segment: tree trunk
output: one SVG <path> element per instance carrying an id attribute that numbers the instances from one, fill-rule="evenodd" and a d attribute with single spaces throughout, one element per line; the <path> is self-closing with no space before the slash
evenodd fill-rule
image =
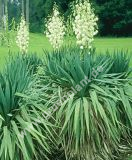
<path id="1" fill-rule="evenodd" d="M 2 0 L 0 0 L 0 32 L 2 29 L 2 16 L 3 18 L 2 9 Z"/>
<path id="2" fill-rule="evenodd" d="M 29 29 L 29 0 L 26 0 L 26 21 Z"/>
<path id="3" fill-rule="evenodd" d="M 6 31 L 6 21 L 5 8 L 5 2 L 7 1 L 2 0 L 2 29 L 5 29 Z"/>
<path id="4" fill-rule="evenodd" d="M 5 14 L 4 12 L 5 18 L 5 28 L 4 26 L 5 30 L 8 30 L 8 0 L 5 0 Z"/>
<path id="5" fill-rule="evenodd" d="M 24 0 L 22 0 L 22 16 L 25 17 L 24 12 Z"/>

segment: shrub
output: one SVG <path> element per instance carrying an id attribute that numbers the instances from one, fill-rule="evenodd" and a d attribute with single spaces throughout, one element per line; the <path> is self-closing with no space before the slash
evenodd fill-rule
<path id="1" fill-rule="evenodd" d="M 46 64 L 44 68 L 45 73 L 43 76 L 43 83 L 47 85 L 47 93 L 51 95 L 48 97 L 51 110 L 56 112 L 51 112 L 57 120 L 57 125 L 59 124 L 61 128 L 58 132 L 59 132 L 60 138 L 61 143 L 64 148 L 67 158 L 84 159 L 114 159 L 119 157 L 122 151 L 126 152 L 132 144 L 131 139 L 132 115 L 132 101 L 131 94 L 132 96 L 131 88 L 132 90 L 131 81 L 128 77 L 130 73 L 129 66 L 129 58 L 126 53 L 121 53 L 119 52 L 112 55 L 108 54 L 105 56 L 93 54 L 90 56 L 86 49 L 84 54 L 80 54 L 79 48 L 64 48 L 47 55 Z M 52 107 L 54 103 L 57 108 L 55 109 Z"/>
<path id="2" fill-rule="evenodd" d="M 50 136 L 52 135 L 50 128 L 53 128 L 53 125 L 49 122 L 42 118 L 42 111 L 44 111 L 44 106 L 36 103 L 34 96 L 36 92 L 35 88 L 36 84 L 35 78 L 31 72 L 30 73 L 29 67 L 23 57 L 19 55 L 15 58 L 11 57 L 7 64 L 7 65 L 2 73 L 0 73 L 0 138 L 0 160 L 22 160 L 40 159 L 42 158 L 48 159 L 46 155 L 50 152 L 50 143 L 49 143 L 52 138 Z M 41 158 L 40 157 L 41 154 Z"/>

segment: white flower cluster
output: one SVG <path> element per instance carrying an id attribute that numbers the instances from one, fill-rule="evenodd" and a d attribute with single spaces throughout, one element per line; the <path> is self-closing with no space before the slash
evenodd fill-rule
<path id="1" fill-rule="evenodd" d="M 23 54 L 27 52 L 29 43 L 29 32 L 27 27 L 26 22 L 23 16 L 21 17 L 21 21 L 17 29 L 18 30 L 16 40 L 17 45 L 20 49 L 20 50 L 22 53 Z"/>
<path id="2" fill-rule="evenodd" d="M 60 15 L 58 9 L 56 5 L 54 5 L 53 9 L 53 13 L 52 17 L 49 18 L 46 25 L 46 37 L 48 38 L 54 49 L 56 49 L 60 48 L 63 43 L 65 32 L 65 26 L 63 22 L 63 18 Z"/>
<path id="3" fill-rule="evenodd" d="M 81 49 L 85 48 L 89 48 L 89 50 L 92 46 L 92 43 L 94 39 L 94 36 L 98 33 L 97 24 L 98 19 L 95 15 L 91 6 L 90 2 L 87 0 L 82 1 L 84 2 L 80 2 L 75 5 L 74 8 L 73 14 L 74 18 L 73 25 L 73 29 L 75 33 L 77 41 L 77 43 L 80 47 Z"/>

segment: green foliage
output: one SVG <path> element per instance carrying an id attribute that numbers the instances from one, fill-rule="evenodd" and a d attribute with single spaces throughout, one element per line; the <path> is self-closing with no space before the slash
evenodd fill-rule
<path id="1" fill-rule="evenodd" d="M 100 22 L 99 25 L 100 34 L 104 36 L 105 35 L 128 36 L 132 36 L 132 29 L 131 31 L 132 25 L 132 10 L 131 12 L 132 5 L 132 1 L 130 0 L 93 0 L 90 2 L 92 2 L 96 12 L 99 17 Z M 59 7 L 64 14 L 66 20 L 68 17 L 71 9 L 69 4 L 75 0 L 36 0 L 32 0 L 30 3 L 30 30 L 33 32 L 43 32 L 44 28 L 43 29 L 44 20 L 51 12 L 54 2 L 56 2 Z M 11 23 L 12 16 L 16 18 L 14 19 L 18 22 L 20 18 L 21 14 L 21 5 L 18 5 L 16 1 L 12 2 L 14 3 L 9 3 L 9 22 Z M 21 4 L 21 1 L 19 0 L 19 3 Z"/>
<path id="2" fill-rule="evenodd" d="M 1 84 L 0 83 L 1 93 L 1 116 L 4 118 L 8 117 L 7 116 L 7 114 L 9 114 L 13 107 L 14 111 L 15 109 L 19 109 L 19 104 L 18 106 L 19 98 L 14 94 L 17 92 L 23 93 L 24 91 L 28 86 L 31 81 L 31 78 L 28 72 L 28 67 L 24 61 L 23 61 L 21 57 L 20 59 L 17 55 L 17 58 L 14 58 L 10 57 L 10 63 L 7 62 L 7 64 L 3 72 L 3 73 L 0 74 Z M 9 119 L 10 121 L 10 118 L 6 118 Z"/>
<path id="3" fill-rule="evenodd" d="M 129 65 L 129 58 L 126 53 L 119 54 L 121 53 L 119 52 L 112 55 L 108 54 L 108 55 L 99 56 L 93 53 L 89 55 L 86 50 L 83 54 L 80 54 L 80 50 L 76 48 L 68 49 L 70 48 L 64 48 L 60 50 L 47 55 L 46 64 L 44 69 L 45 73 L 43 76 L 43 81 L 48 84 L 47 93 L 51 93 L 49 100 L 49 107 L 51 107 L 51 103 L 54 104 L 58 103 L 58 110 L 54 115 L 57 120 L 57 125 L 59 124 L 61 128 L 59 131 L 60 141 L 65 150 L 66 156 L 69 159 L 103 159 L 111 160 L 113 159 L 120 158 L 120 154 L 123 152 L 127 154 L 131 149 L 132 140 L 131 142 L 132 112 L 132 96 L 132 91 L 131 81 L 128 77 L 130 72 L 128 67 Z M 67 97 L 66 101 L 61 101 L 68 92 L 71 91 L 71 87 L 77 90 L 77 93 Z M 97 71 L 100 65 L 103 69 L 96 77 L 92 74 L 93 68 Z M 86 75 L 91 81 L 88 83 L 84 82 L 82 85 L 81 80 L 85 79 Z M 81 89 L 77 89 L 77 85 L 80 85 Z"/>
<path id="4" fill-rule="evenodd" d="M 44 19 L 48 16 L 52 9 L 53 5 L 53 1 L 51 0 L 50 1 L 46 0 L 32 0 L 30 4 L 30 28 L 32 32 L 43 32 L 44 30 L 43 25 L 44 27 Z"/>
<path id="5" fill-rule="evenodd" d="M 31 53 L 33 54 L 27 54 L 25 58 L 25 60 L 31 71 L 31 72 L 36 73 L 39 67 L 41 67 L 43 64 L 42 58 L 38 57 L 36 53 Z"/>
<path id="6" fill-rule="evenodd" d="M 3 25 L 2 23 L 2 29 L 0 33 L 0 46 L 8 46 L 8 48 L 10 48 L 12 44 L 15 40 L 16 36 L 15 38 L 15 32 L 16 30 L 15 21 L 13 17 L 11 24 L 8 24 L 8 20 L 6 20 L 6 28 L 4 28 L 4 21 L 2 21 Z"/>
<path id="7" fill-rule="evenodd" d="M 131 8 L 132 4 L 131 0 L 126 1 L 124 0 L 110 0 L 106 1 L 92 0 L 95 10 L 99 16 L 99 20 L 100 20 L 99 26 L 100 34 L 103 35 L 115 35 L 120 36 L 118 35 L 125 36 L 132 35 L 131 26 L 132 28 L 132 18 L 131 20 L 132 13 Z M 33 31 L 37 31 L 38 33 L 38 28 L 40 28 L 42 32 L 42 27 L 37 27 L 39 26 L 43 26 L 44 20 L 43 18 L 46 18 L 49 13 L 50 13 L 53 6 L 53 0 L 43 0 L 43 2 L 39 0 L 36 4 L 34 1 L 34 0 L 31 2 L 31 6 L 34 8 L 31 8 L 31 30 Z M 64 14 L 66 19 L 68 18 L 70 11 L 70 3 L 74 1 L 72 0 L 64 0 L 60 1 L 56 0 L 55 1 L 59 6 Z M 39 7 L 39 11 L 38 9 Z"/>
<path id="8" fill-rule="evenodd" d="M 9 33 L 5 31 L 4 30 L 1 34 L 0 32 L 0 46 L 6 45 L 9 46 Z"/>
<path id="9" fill-rule="evenodd" d="M 87 50 L 80 52 L 80 48 L 76 48 L 67 47 L 50 53 L 46 53 L 45 63 L 34 54 L 24 55 L 18 55 L 14 57 L 10 56 L 4 69 L 0 74 L 0 160 L 27 160 L 34 159 L 38 160 L 47 159 L 55 159 L 60 160 L 68 158 L 73 160 L 84 159 L 88 160 L 93 159 L 111 160 L 118 159 L 124 155 L 131 153 L 132 145 L 131 129 L 132 127 L 132 82 L 129 77 L 131 73 L 129 66 L 130 59 L 127 53 L 122 51 L 117 51 L 111 55 L 109 52 L 105 55 L 96 55 L 94 50 L 91 51 L 91 56 Z M 76 93 L 65 97 L 67 101 L 63 101 L 65 95 L 70 92 L 72 86 L 76 91 Z M 85 79 L 85 75 L 89 78 L 90 82 L 83 81 L 83 83 L 80 82 Z M 53 108 L 54 104 L 58 105 L 57 110 Z M 48 114 L 52 114 L 47 118 Z M 81 89 L 76 86 L 79 85 Z"/>
<path id="10" fill-rule="evenodd" d="M 128 77 L 131 72 L 130 63 L 131 59 L 131 55 L 128 55 L 130 54 L 126 51 L 121 50 L 117 50 L 116 52 L 115 50 L 113 54 L 108 53 L 110 52 L 108 50 L 106 54 L 107 55 L 98 55 L 97 60 L 97 61 L 101 61 L 105 56 L 107 62 L 108 57 L 109 59 L 110 57 L 112 64 L 112 66 L 108 72 L 109 74 L 114 73 L 119 74 L 117 73 L 122 73 L 122 75 L 123 76 L 119 77 L 124 79 Z"/>
<path id="11" fill-rule="evenodd" d="M 130 59 L 127 55 L 126 53 L 120 52 L 116 52 L 112 55 L 108 53 L 107 54 L 106 56 L 102 55 L 95 56 L 94 49 L 91 54 L 91 55 L 86 51 L 88 50 L 84 50 L 85 53 L 82 55 L 79 48 L 64 48 L 56 52 L 55 50 L 52 54 L 47 54 L 47 65 L 45 70 L 46 74 L 52 77 L 52 80 L 58 81 L 57 83 L 60 85 L 64 85 L 64 87 L 75 87 L 77 83 L 78 85 L 82 79 L 86 76 L 90 79 L 92 78 L 94 82 L 93 76 L 94 77 L 93 72 L 92 74 L 93 69 L 96 70 L 100 66 L 104 69 L 102 73 L 114 74 L 114 73 L 117 74 L 117 78 L 120 75 L 124 75 L 124 79 L 129 73 L 129 67 Z M 85 92 L 89 87 L 90 83 L 88 83 L 81 92 L 82 96 Z M 99 73 L 96 78 L 100 77 L 103 74 Z"/>
<path id="12" fill-rule="evenodd" d="M 47 153 L 50 153 L 50 144 L 49 142 L 53 139 L 51 138 L 53 131 L 53 125 L 45 120 L 42 115 L 42 111 L 46 110 L 44 105 L 38 105 L 36 101 L 36 96 L 34 96 L 36 92 L 36 83 L 35 78 L 30 70 L 31 69 L 27 63 L 24 57 L 19 55 L 15 57 L 15 58 L 11 56 L 7 63 L 7 64 L 3 72 L 4 73 L 0 73 L 0 138 L 0 160 L 25 160 L 38 159 L 40 160 L 44 158 L 48 160 Z M 51 132 L 52 129 L 52 134 Z"/>
<path id="13" fill-rule="evenodd" d="M 130 65 L 131 56 L 129 56 L 128 52 L 124 52 L 123 50 L 121 51 L 114 52 L 114 54 L 112 56 L 113 61 L 113 65 L 109 72 L 110 73 L 124 73 L 124 76 L 120 78 L 127 78 L 131 72 Z"/>
<path id="14" fill-rule="evenodd" d="M 104 0 L 100 1 L 96 0 L 93 0 L 95 8 L 96 11 L 99 16 L 100 22 L 99 29 L 100 27 L 100 34 L 103 35 L 108 35 L 125 36 L 131 36 L 132 34 L 131 30 L 132 24 L 132 18 L 131 20 L 132 13 L 131 9 L 132 5 L 132 1 L 130 0 L 110 0 L 106 1 Z"/>

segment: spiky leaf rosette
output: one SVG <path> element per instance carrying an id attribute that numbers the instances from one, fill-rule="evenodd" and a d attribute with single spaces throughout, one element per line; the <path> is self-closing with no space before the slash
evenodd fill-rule
<path id="1" fill-rule="evenodd" d="M 39 159 L 40 152 L 42 156 L 43 154 L 43 158 L 48 159 L 46 155 L 50 152 L 49 141 L 51 135 L 50 128 L 53 128 L 53 125 L 45 120 L 42 115 L 42 109 L 44 112 L 44 105 L 39 105 L 32 100 L 33 96 L 36 91 L 33 87 L 35 84 L 35 79 L 31 73 L 26 61 L 24 57 L 19 55 L 15 57 L 11 57 L 6 66 L 4 71 L 0 75 L 0 160 L 19 160 L 23 159 L 24 160 Z"/>
<path id="2" fill-rule="evenodd" d="M 131 81 L 128 76 L 130 72 L 129 69 L 129 57 L 124 53 L 120 54 L 120 52 L 113 55 L 108 54 L 105 56 L 93 54 L 90 56 L 86 49 L 84 54 L 80 56 L 80 49 L 74 48 L 64 48 L 60 50 L 47 55 L 46 64 L 44 70 L 45 72 L 43 82 L 49 86 L 49 91 L 47 88 L 47 92 L 51 94 L 49 101 L 52 99 L 52 103 L 56 104 L 57 108 L 53 114 L 57 120 L 57 124 L 59 124 L 61 128 L 59 132 L 60 132 L 61 141 L 66 153 L 67 158 L 84 159 L 113 159 L 117 156 L 118 157 L 121 150 L 129 149 L 129 144 L 132 144 L 131 139 L 132 115 L 132 96 L 131 98 L 132 92 L 127 88 L 132 88 L 130 83 Z M 119 60 L 121 61 L 115 64 Z"/>

